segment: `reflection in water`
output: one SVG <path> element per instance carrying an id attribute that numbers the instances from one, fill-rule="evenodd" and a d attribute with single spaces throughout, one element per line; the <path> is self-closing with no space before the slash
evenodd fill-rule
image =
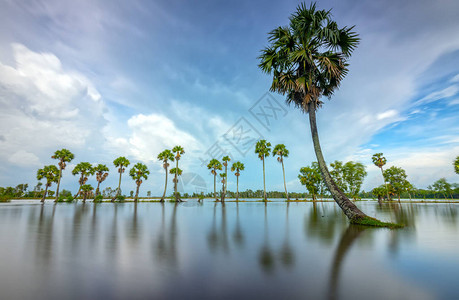
<path id="1" fill-rule="evenodd" d="M 262 268 L 262 270 L 269 274 L 273 272 L 274 270 L 275 264 L 274 257 L 269 241 L 269 230 L 268 225 L 267 210 L 267 206 L 265 203 L 264 214 L 264 239 L 260 252 L 259 257 L 259 261 L 260 265 Z"/>
<path id="2" fill-rule="evenodd" d="M 337 298 L 337 290 L 340 271 L 342 265 L 346 254 L 350 249 L 351 247 L 361 234 L 367 227 L 356 225 L 350 224 L 347 228 L 342 235 L 338 245 L 335 251 L 332 264 L 332 268 L 330 273 L 329 288 L 329 299 L 333 300 Z"/>
<path id="3" fill-rule="evenodd" d="M 0 285 L 0 299 L 64 299 L 68 294 L 77 299 L 112 299 L 139 298 L 169 299 L 192 298 L 197 299 L 244 298 L 311 299 L 330 298 L 355 299 L 377 288 L 396 291 L 398 298 L 409 299 L 434 298 L 439 299 L 454 299 L 458 291 L 457 285 L 448 283 L 458 275 L 459 265 L 457 258 L 458 240 L 458 204 L 433 204 L 360 202 L 362 209 L 383 219 L 404 223 L 408 226 L 400 230 L 366 229 L 349 224 L 335 203 L 274 203 L 267 206 L 262 203 L 211 203 L 195 204 L 192 200 L 182 204 L 162 203 L 85 203 L 45 205 L 16 204 L 0 205 Z M 394 293 L 381 292 L 372 296 L 373 300 L 394 297 Z M 435 273 L 412 270 L 431 270 L 433 265 L 438 269 Z M 364 290 L 354 294 L 354 287 Z M 390 285 L 391 289 L 382 286 L 381 282 Z"/>

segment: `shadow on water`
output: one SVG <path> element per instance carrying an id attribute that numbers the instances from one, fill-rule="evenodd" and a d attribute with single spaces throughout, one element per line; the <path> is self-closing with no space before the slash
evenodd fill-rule
<path id="1" fill-rule="evenodd" d="M 290 244 L 289 222 L 289 204 L 288 202 L 286 206 L 285 227 L 284 239 L 280 252 L 281 262 L 285 267 L 290 268 L 294 265 L 295 261 L 295 256 L 292 248 Z"/>
<path id="2" fill-rule="evenodd" d="M 165 203 L 161 203 L 161 223 L 157 240 L 154 243 L 154 252 L 158 262 L 164 263 L 170 267 L 177 268 L 177 238 L 178 234 L 177 219 L 177 211 L 180 204 L 178 203 L 173 204 L 173 208 L 169 226 L 167 226 L 166 221 Z"/>
<path id="3" fill-rule="evenodd" d="M 262 269 L 265 273 L 270 274 L 274 272 L 275 266 L 275 261 L 273 252 L 270 244 L 269 237 L 268 217 L 267 212 L 267 205 L 265 202 L 264 213 L 264 236 L 263 243 L 260 250 L 259 255 L 259 263 Z"/>

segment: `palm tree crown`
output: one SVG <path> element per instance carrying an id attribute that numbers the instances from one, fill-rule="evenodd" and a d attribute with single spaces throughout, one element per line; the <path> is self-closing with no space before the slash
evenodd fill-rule
<path id="1" fill-rule="evenodd" d="M 282 162 L 284 157 L 288 157 L 289 153 L 289 152 L 284 144 L 278 144 L 273 148 L 272 155 L 274 156 L 278 156 L 277 160 L 280 162 Z"/>
<path id="2" fill-rule="evenodd" d="M 375 166 L 379 167 L 377 168 L 382 168 L 386 163 L 387 161 L 385 157 L 384 158 L 383 153 L 377 153 L 372 156 L 372 160 Z"/>
<path id="3" fill-rule="evenodd" d="M 125 157 L 117 157 L 113 162 L 114 166 L 118 168 L 118 172 L 120 173 L 124 173 L 125 169 L 126 166 L 127 168 L 130 164 L 130 161 Z"/>
<path id="4" fill-rule="evenodd" d="M 171 150 L 167 149 L 158 154 L 157 159 L 163 161 L 163 166 L 165 169 L 169 166 L 168 161 L 174 161 L 174 154 Z M 166 165 L 167 163 L 167 167 Z"/>
<path id="5" fill-rule="evenodd" d="M 236 171 L 235 176 L 239 176 L 240 175 L 240 171 L 243 171 L 245 167 L 243 163 L 239 161 L 237 161 L 233 163 L 231 169 L 232 172 Z"/>
<path id="6" fill-rule="evenodd" d="M 52 165 L 48 165 L 43 168 L 38 170 L 37 173 L 37 180 L 46 179 L 46 186 L 50 187 L 52 183 L 57 183 L 59 171 L 56 166 Z"/>
<path id="7" fill-rule="evenodd" d="M 145 164 L 141 163 L 136 163 L 130 170 L 129 174 L 133 180 L 135 180 L 137 184 L 138 184 L 142 183 L 142 179 L 143 179 L 147 180 L 150 173 L 150 172 Z"/>
<path id="8" fill-rule="evenodd" d="M 184 147 L 179 146 L 175 146 L 172 150 L 172 152 L 176 153 L 175 159 L 179 160 L 181 155 L 185 153 L 184 149 L 182 148 Z"/>
<path id="9" fill-rule="evenodd" d="M 320 96 L 331 97 L 348 71 L 348 59 L 359 42 L 358 34 L 352 31 L 354 27 L 346 27 L 340 28 L 331 18 L 331 11 L 321 10 L 316 10 L 316 4 L 312 3 L 309 8 L 303 3 L 298 6 L 297 10 L 290 18 L 290 26 L 278 27 L 269 33 L 270 46 L 264 49 L 259 57 L 261 61 L 259 67 L 266 73 L 273 73 L 273 80 L 270 90 L 287 96 L 286 101 L 295 105 L 304 111 L 309 111 L 309 107 L 316 109 L 321 106 Z"/>
<path id="10" fill-rule="evenodd" d="M 59 161 L 58 166 L 59 164 L 60 169 L 64 170 L 66 166 L 66 162 L 69 162 L 73 160 L 74 158 L 74 154 L 67 149 L 60 149 L 62 150 L 57 150 L 51 158 L 54 159 L 58 159 Z"/>
<path id="11" fill-rule="evenodd" d="M 79 162 L 72 171 L 72 175 L 76 175 L 80 174 L 80 178 L 79 181 L 80 185 L 84 185 L 88 179 L 88 178 L 90 175 L 94 175 L 95 171 L 94 167 L 88 162 Z"/>
<path id="12" fill-rule="evenodd" d="M 256 143 L 255 152 L 261 160 L 264 160 L 264 158 L 269 156 L 271 151 L 271 143 L 266 141 L 267 140 L 260 140 Z"/>

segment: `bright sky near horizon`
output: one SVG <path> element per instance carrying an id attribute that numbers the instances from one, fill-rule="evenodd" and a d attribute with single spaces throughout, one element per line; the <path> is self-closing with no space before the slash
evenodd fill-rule
<path id="1" fill-rule="evenodd" d="M 117 174 L 112 162 L 117 156 L 126 156 L 134 163 L 139 161 L 147 164 L 151 171 L 149 179 L 142 184 L 141 195 L 149 191 L 160 196 L 164 182 L 164 171 L 155 156 L 165 148 L 182 145 L 186 152 L 179 161 L 184 173 L 197 174 L 205 180 L 209 192 L 213 186 L 213 178 L 202 163 L 220 148 L 229 151 L 233 159 L 243 161 L 246 167 L 240 178 L 240 189 L 263 189 L 262 165 L 250 144 L 250 138 L 263 137 L 273 144 L 284 143 L 290 151 L 290 157 L 284 160 L 289 191 L 304 191 L 297 178 L 299 168 L 315 161 L 307 116 L 284 103 L 284 97 L 268 92 L 272 78 L 257 68 L 259 51 L 267 45 L 267 33 L 276 27 L 288 24 L 288 18 L 300 1 L 72 1 L 64 0 L 28 1 L 0 0 L 0 187 L 28 183 L 31 188 L 36 184 L 36 170 L 44 165 L 57 163 L 50 158 L 55 150 L 67 147 L 76 157 L 64 172 L 61 187 L 75 191 L 78 179 L 70 174 L 74 164 L 83 161 L 108 164 L 111 174 L 101 188 L 117 186 Z M 326 161 L 359 161 L 366 165 L 368 173 L 363 189 L 368 190 L 383 183 L 380 172 L 371 162 L 372 153 L 383 152 L 390 166 L 395 165 L 405 169 L 409 179 L 416 187 L 425 188 L 439 178 L 446 177 L 449 182 L 459 182 L 452 165 L 454 159 L 459 153 L 459 0 L 426 1 L 318 1 L 318 8 L 331 10 L 339 26 L 354 26 L 362 41 L 350 60 L 350 72 L 333 98 L 318 111 L 318 128 Z M 274 158 L 266 160 L 268 190 L 283 190 L 281 166 Z M 135 185 L 126 172 L 123 180 L 122 191 L 135 190 Z M 238 130 L 251 132 L 246 144 L 236 139 Z M 229 190 L 235 190 L 235 177 L 230 175 Z M 186 181 L 185 191 L 193 193 L 195 186 Z M 273 117 L 261 116 L 262 109 Z M 95 186 L 95 177 L 88 181 Z"/>

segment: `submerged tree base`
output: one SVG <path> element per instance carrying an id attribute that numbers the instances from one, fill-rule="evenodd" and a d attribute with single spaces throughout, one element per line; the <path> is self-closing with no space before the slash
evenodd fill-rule
<path id="1" fill-rule="evenodd" d="M 351 225 L 352 224 L 368 226 L 379 227 L 384 227 L 393 229 L 398 228 L 402 228 L 405 226 L 404 225 L 396 223 L 384 222 L 378 220 L 374 218 L 366 216 L 362 217 L 356 217 L 350 220 Z"/>

